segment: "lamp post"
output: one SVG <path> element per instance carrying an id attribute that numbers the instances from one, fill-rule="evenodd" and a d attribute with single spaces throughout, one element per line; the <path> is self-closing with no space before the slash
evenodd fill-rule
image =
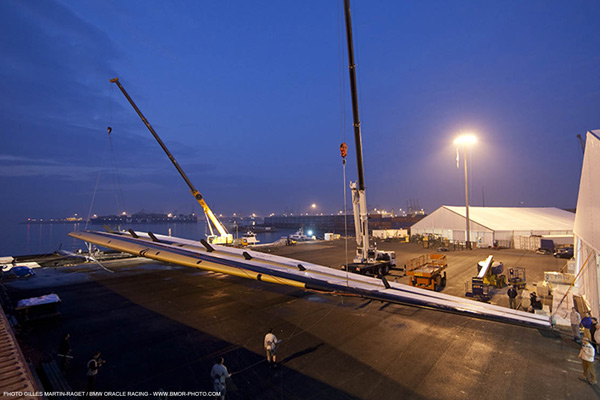
<path id="1" fill-rule="evenodd" d="M 477 140 L 475 136 L 471 135 L 462 135 L 454 140 L 454 144 L 458 146 L 461 145 L 463 149 L 464 168 L 465 176 L 465 192 L 466 214 L 466 247 L 471 250 L 470 231 L 469 206 L 468 187 L 468 180 L 467 157 L 467 146 L 476 143 Z"/>

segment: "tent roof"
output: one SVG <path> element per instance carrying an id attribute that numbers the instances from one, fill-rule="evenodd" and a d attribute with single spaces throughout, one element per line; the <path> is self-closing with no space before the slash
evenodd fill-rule
<path id="1" fill-rule="evenodd" d="M 590 246 L 600 252 L 600 235 L 599 231 L 600 223 L 600 214 L 598 211 L 600 208 L 600 185 L 597 178 L 600 174 L 600 130 L 594 130 L 587 133 L 583 166 L 578 197 L 576 222 L 574 231 L 580 237 Z"/>
<path id="2" fill-rule="evenodd" d="M 495 231 L 572 231 L 575 219 L 575 213 L 552 207 L 538 207 L 534 208 L 522 207 L 469 207 L 469 216 L 470 220 Z M 465 218 L 465 207 L 449 206 L 443 206 L 442 207 Z"/>

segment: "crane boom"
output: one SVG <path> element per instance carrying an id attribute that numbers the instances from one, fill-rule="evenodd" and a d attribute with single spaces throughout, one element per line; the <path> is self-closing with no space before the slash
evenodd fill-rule
<path id="1" fill-rule="evenodd" d="M 358 181 L 355 183 L 351 183 L 353 208 L 354 213 L 357 249 L 355 262 L 364 263 L 368 261 L 368 255 L 370 247 L 368 228 L 368 213 L 367 209 L 363 165 L 363 161 L 361 131 L 358 106 L 358 101 L 356 77 L 356 68 L 354 56 L 350 4 L 350 0 L 344 0 L 344 8 L 347 42 L 348 49 L 349 71 L 353 117 L 353 122 L 357 164 L 358 176 Z"/>
<path id="2" fill-rule="evenodd" d="M 352 105 L 354 134 L 358 175 L 358 181 L 349 183 L 351 189 L 357 248 L 354 262 L 345 266 L 345 270 L 366 274 L 386 275 L 390 269 L 396 265 L 395 252 L 391 251 L 378 250 L 375 246 L 371 246 L 368 227 L 368 214 L 366 198 L 366 188 L 364 180 L 362 144 L 356 77 L 356 68 L 354 57 L 350 4 L 350 0 L 344 0 L 344 10 L 348 51 L 349 71 Z"/>
<path id="3" fill-rule="evenodd" d="M 139 109 L 135 103 L 121 84 L 117 76 L 109 81 L 115 83 L 124 95 L 134 109 L 145 125 L 164 151 L 188 186 L 192 194 L 202 208 L 209 221 L 208 225 L 211 233 L 209 237 L 209 242 L 217 244 L 231 244 L 233 240 L 233 236 L 229 234 L 225 227 L 214 214 L 197 189 L 193 185 L 172 154 Z M 215 227 L 219 234 L 220 235 L 214 235 L 212 224 Z"/>

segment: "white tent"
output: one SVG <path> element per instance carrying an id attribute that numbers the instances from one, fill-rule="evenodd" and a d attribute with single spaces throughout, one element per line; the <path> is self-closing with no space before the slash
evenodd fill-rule
<path id="1" fill-rule="evenodd" d="M 532 208 L 520 207 L 516 208 L 502 207 L 469 207 L 470 231 L 471 241 L 483 247 L 492 246 L 497 240 L 501 245 L 511 247 L 517 238 L 536 236 L 563 236 L 572 237 L 575 214 L 556 208 Z M 411 234 L 435 234 L 453 241 L 465 242 L 466 224 L 465 207 L 443 206 L 438 209 L 411 227 Z"/>
<path id="2" fill-rule="evenodd" d="M 584 159 L 581 176 L 574 230 L 575 238 L 576 271 L 579 275 L 577 285 L 592 309 L 592 314 L 596 316 L 600 315 L 599 293 L 600 283 L 600 185 L 599 181 L 600 177 L 600 130 L 596 130 L 587 133 Z"/>

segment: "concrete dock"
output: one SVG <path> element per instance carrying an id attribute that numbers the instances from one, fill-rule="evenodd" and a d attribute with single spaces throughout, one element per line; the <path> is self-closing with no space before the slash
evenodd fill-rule
<path id="1" fill-rule="evenodd" d="M 36 277 L 30 280 L 6 282 L 5 286 L 13 300 L 50 293 L 60 295 L 62 318 L 27 324 L 18 336 L 24 353 L 35 364 L 56 355 L 60 338 L 70 332 L 74 358 L 66 377 L 74 391 L 86 388 L 85 364 L 95 351 L 101 351 L 106 363 L 99 371 L 96 389 L 100 391 L 127 392 L 147 392 L 150 398 L 157 391 L 185 392 L 212 391 L 210 371 L 216 358 L 222 356 L 233 377 L 228 383 L 227 399 L 579 399 L 600 398 L 599 389 L 579 380 L 581 365 L 578 358 L 579 346 L 567 335 L 477 319 L 430 310 L 347 297 L 337 297 L 177 266 L 161 264 L 142 259 L 106 262 L 112 274 L 93 264 L 68 267 L 38 269 Z M 476 262 L 491 254 L 508 266 L 526 266 L 528 282 L 542 280 L 544 270 L 558 271 L 566 261 L 523 250 L 480 250 L 448 252 L 448 285 L 443 293 L 464 296 L 464 282 L 474 275 Z M 280 248 L 274 253 L 337 268 L 345 262 L 345 242 L 337 241 L 305 244 Z M 266 364 L 262 341 L 269 327 L 283 341 L 278 351 L 279 368 L 271 369 Z M 379 248 L 396 250 L 399 264 L 430 251 L 413 244 L 381 243 Z M 492 299 L 495 304 L 508 305 L 505 288 Z M 352 258 L 354 242 L 348 241 L 348 258 Z M 399 282 L 407 283 L 407 277 L 391 276 Z"/>

